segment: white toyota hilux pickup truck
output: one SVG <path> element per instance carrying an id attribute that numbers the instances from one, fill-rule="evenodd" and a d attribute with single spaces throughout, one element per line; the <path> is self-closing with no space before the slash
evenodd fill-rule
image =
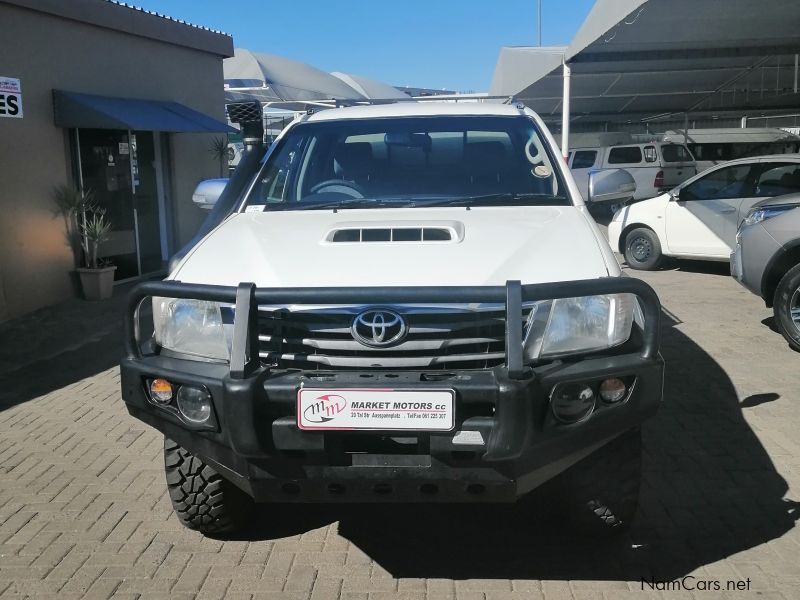
<path id="1" fill-rule="evenodd" d="M 516 103 L 399 103 L 318 110 L 295 120 L 268 149 L 253 140 L 215 208 L 218 220 L 175 265 L 166 281 L 140 283 L 129 297 L 122 368 L 122 396 L 131 414 L 164 433 L 167 486 L 177 515 L 186 526 L 211 534 L 243 526 L 252 502 L 514 502 L 551 479 L 564 496 L 559 505 L 574 524 L 599 534 L 621 531 L 636 511 L 641 467 L 641 423 L 655 413 L 662 399 L 663 362 L 659 353 L 659 302 L 650 286 L 622 275 L 614 255 L 594 223 L 547 128 L 535 113 Z M 633 194 L 625 173 L 604 172 L 590 182 L 590 199 L 620 201 Z M 241 122 L 258 132 L 259 123 Z"/>

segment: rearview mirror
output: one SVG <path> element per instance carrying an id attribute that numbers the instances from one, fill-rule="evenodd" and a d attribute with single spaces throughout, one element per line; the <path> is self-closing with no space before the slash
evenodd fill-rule
<path id="1" fill-rule="evenodd" d="M 388 146 L 418 147 L 425 149 L 430 149 L 432 142 L 431 137 L 426 133 L 413 133 L 405 131 L 399 131 L 397 132 L 387 132 L 384 137 L 384 143 Z"/>
<path id="2" fill-rule="evenodd" d="M 212 210 L 227 184 L 228 179 L 209 179 L 200 182 L 197 186 L 192 196 L 192 201 L 199 207 L 205 210 Z"/>
<path id="3" fill-rule="evenodd" d="M 630 200 L 634 197 L 636 189 L 635 179 L 626 170 L 620 169 L 605 170 L 593 171 L 589 173 L 588 196 L 587 201 L 591 203 L 608 202 L 624 203 Z"/>

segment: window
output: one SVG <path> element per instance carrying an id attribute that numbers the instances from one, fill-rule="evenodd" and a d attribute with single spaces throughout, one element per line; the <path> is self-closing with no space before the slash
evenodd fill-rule
<path id="1" fill-rule="evenodd" d="M 642 152 L 638 146 L 613 147 L 609 152 L 608 163 L 611 164 L 623 164 L 640 163 L 642 160 Z"/>
<path id="2" fill-rule="evenodd" d="M 281 141 L 263 167 L 247 197 L 246 206 L 251 210 L 300 210 L 345 206 L 374 209 L 389 206 L 424 206 L 426 202 L 445 202 L 455 199 L 472 203 L 518 205 L 549 204 L 566 205 L 570 202 L 552 156 L 532 120 L 526 117 L 437 116 L 433 117 L 401 117 L 308 122 L 294 126 Z"/>
<path id="3" fill-rule="evenodd" d="M 261 203 L 280 203 L 284 201 L 286 192 L 286 181 L 289 173 L 297 170 L 298 156 L 307 140 L 294 140 L 285 145 L 274 161 L 270 161 L 269 165 L 261 174 L 258 182 L 261 198 Z"/>
<path id="4" fill-rule="evenodd" d="M 792 193 L 800 192 L 800 164 L 796 163 L 778 164 L 766 165 L 763 171 L 759 174 L 756 186 L 755 196 L 762 197 L 769 197 Z"/>
<path id="5" fill-rule="evenodd" d="M 676 144 L 666 144 L 661 146 L 662 155 L 665 162 L 690 162 L 694 160 L 691 154 L 685 146 Z"/>
<path id="6" fill-rule="evenodd" d="M 577 169 L 590 168 L 594 166 L 597 154 L 597 151 L 576 151 L 574 159 L 572 163 L 572 169 Z"/>
<path id="7" fill-rule="evenodd" d="M 644 149 L 644 157 L 646 162 L 651 163 L 657 161 L 657 154 L 655 146 L 646 146 Z"/>
<path id="8" fill-rule="evenodd" d="M 736 165 L 738 166 L 725 167 L 711 172 L 680 190 L 680 200 L 697 200 L 724 199 L 742 197 L 748 197 L 752 188 L 748 178 L 752 165 Z"/>
<path id="9" fill-rule="evenodd" d="M 702 144 L 691 144 L 690 149 L 692 154 L 697 160 L 714 161 L 720 161 L 731 160 L 739 157 L 734 157 L 733 152 L 733 145 L 728 143 L 704 143 Z"/>

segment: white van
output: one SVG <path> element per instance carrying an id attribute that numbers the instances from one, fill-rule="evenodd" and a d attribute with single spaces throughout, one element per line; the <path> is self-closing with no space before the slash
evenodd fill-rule
<path id="1" fill-rule="evenodd" d="M 699 173 L 719 163 L 742 158 L 780 154 L 792 154 L 800 152 L 800 135 L 778 128 L 717 128 L 715 129 L 688 129 L 684 138 L 684 131 L 668 131 L 664 134 L 663 141 L 668 142 L 672 141 L 681 142 L 685 141 L 696 161 Z"/>
<path id="2" fill-rule="evenodd" d="M 653 197 L 680 184 L 697 173 L 697 167 L 693 156 L 684 144 L 658 142 L 630 143 L 596 146 L 588 144 L 574 147 L 569 153 L 568 163 L 583 198 L 588 197 L 588 188 L 589 172 L 606 169 L 624 169 L 632 175 L 636 183 L 636 190 L 634 201 Z"/>

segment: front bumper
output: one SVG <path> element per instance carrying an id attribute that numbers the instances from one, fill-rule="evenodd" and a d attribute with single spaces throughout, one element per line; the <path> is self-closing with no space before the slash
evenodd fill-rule
<path id="1" fill-rule="evenodd" d="M 659 306 L 653 290 L 635 278 L 567 283 L 561 287 L 511 285 L 500 289 L 508 306 L 509 331 L 520 331 L 512 316 L 521 300 L 615 292 L 635 292 L 642 300 L 646 324 L 639 349 L 630 353 L 592 357 L 529 368 L 521 366 L 521 339 L 509 340 L 506 365 L 489 370 L 437 371 L 305 371 L 268 368 L 252 362 L 240 362 L 244 356 L 234 351 L 230 366 L 179 359 L 139 350 L 134 326 L 128 324 L 127 352 L 121 366 L 122 396 L 131 414 L 159 430 L 218 469 L 226 477 L 259 501 L 353 502 L 374 501 L 512 501 L 550 479 L 618 435 L 637 426 L 655 413 L 662 399 L 663 362 L 658 353 Z M 301 431 L 296 424 L 296 395 L 299 387 L 325 389 L 374 388 L 412 389 L 446 389 L 455 391 L 455 430 L 447 432 L 403 431 Z M 613 407 L 599 404 L 588 420 L 568 425 L 557 422 L 550 408 L 549 393 L 558 382 L 586 382 L 593 386 L 610 376 L 624 378 L 631 384 L 628 396 Z M 180 385 L 204 386 L 211 394 L 214 410 L 209 422 L 199 427 L 183 419 L 178 411 L 152 403 L 147 392 L 147 381 L 159 377 Z M 202 297 L 222 301 L 216 290 L 170 283 L 146 283 L 132 294 L 128 321 L 133 321 L 135 310 L 145 296 Z M 239 286 L 236 315 L 248 315 L 260 292 Z M 250 323 L 234 325 L 234 346 L 248 347 Z M 467 288 L 420 288 L 431 302 L 431 289 L 453 298 Z M 410 302 L 408 290 L 394 292 L 400 302 Z M 380 295 L 376 290 L 359 290 L 357 296 Z"/>

